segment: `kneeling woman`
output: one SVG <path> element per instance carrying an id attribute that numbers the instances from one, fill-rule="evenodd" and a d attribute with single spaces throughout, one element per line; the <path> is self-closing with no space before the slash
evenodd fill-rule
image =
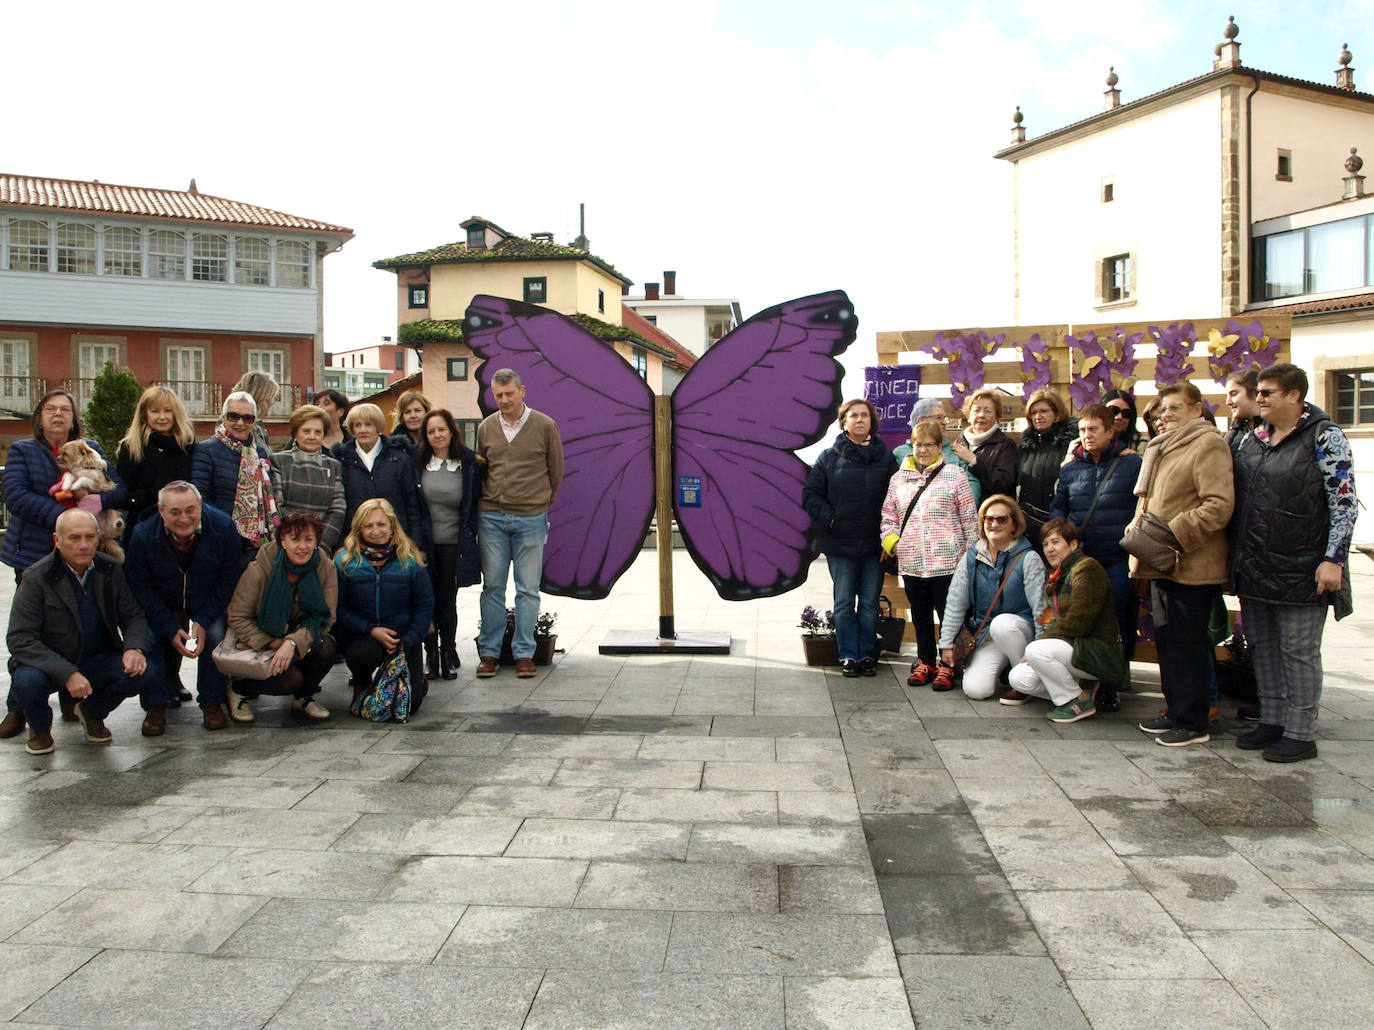
<path id="1" fill-rule="evenodd" d="M 367 686 L 377 668 L 400 649 L 404 650 L 412 684 L 411 712 L 418 711 L 427 689 L 421 649 L 434 613 L 433 587 L 422 554 L 400 526 L 392 505 L 386 499 L 374 498 L 361 503 L 355 515 L 350 532 L 335 559 L 339 582 L 338 631 L 343 654 L 357 691 Z"/>
<path id="2" fill-rule="evenodd" d="M 1037 636 L 1034 619 L 1044 604 L 1044 565 L 1025 536 L 1026 522 L 1019 505 L 1006 494 L 994 494 L 982 502 L 979 511 L 978 540 L 957 564 L 950 586 L 940 636 L 941 658 L 946 667 L 954 662 L 953 648 L 960 627 L 967 626 L 976 644 L 963 675 L 963 691 L 971 699 L 982 700 L 993 696 L 1003 672 L 1022 659 L 1027 644 Z M 933 689 L 949 689 L 938 678 Z"/>
<path id="3" fill-rule="evenodd" d="M 292 708 L 306 718 L 318 722 L 329 718 L 329 711 L 314 700 L 322 681 L 337 659 L 338 649 L 329 632 L 334 622 L 338 589 L 334 564 L 319 546 L 324 526 L 315 516 L 292 512 L 281 519 L 274 541 L 264 545 L 242 575 L 228 607 L 227 622 L 242 647 L 274 651 L 267 680 L 236 679 L 227 690 L 230 717 L 237 722 L 252 722 L 254 717 L 249 702 L 261 694 L 293 696 Z"/>
<path id="4" fill-rule="evenodd" d="M 1079 681 L 1124 682 L 1126 667 L 1118 630 L 1111 584 L 1103 567 L 1080 549 L 1077 528 L 1066 519 L 1056 518 L 1044 523 L 1040 540 L 1051 569 L 1045 589 L 1048 605 L 1039 618 L 1045 625 L 1042 637 L 1027 645 L 1023 661 L 1012 669 L 1009 677 L 1012 689 L 1001 698 L 1003 704 L 1021 705 L 1030 697 L 1047 698 L 1055 707 L 1047 714 L 1050 720 L 1067 724 L 1096 715 L 1095 698 L 1098 682 L 1085 689 Z"/>

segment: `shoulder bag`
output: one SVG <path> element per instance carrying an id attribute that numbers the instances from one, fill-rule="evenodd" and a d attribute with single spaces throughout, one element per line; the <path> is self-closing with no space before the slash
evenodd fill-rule
<path id="1" fill-rule="evenodd" d="M 957 668 L 963 666 L 971 656 L 977 645 L 977 641 L 987 623 L 1015 569 L 1026 552 L 1022 550 L 1011 562 L 992 601 L 989 605 L 976 631 L 970 631 L 966 624 L 960 627 L 953 644 L 953 665 Z M 976 556 L 974 560 L 976 571 Z"/>
<path id="2" fill-rule="evenodd" d="M 1182 546 L 1165 521 L 1145 509 L 1148 505 L 1154 474 L 1152 467 L 1150 481 L 1145 488 L 1141 514 L 1129 525 L 1119 543 L 1121 548 L 1161 575 L 1171 578 L 1175 575 L 1183 554 Z"/>
<path id="3" fill-rule="evenodd" d="M 225 676 L 238 679 L 264 680 L 270 678 L 269 666 L 275 653 L 271 649 L 253 650 L 240 645 L 233 630 L 229 628 L 221 642 L 217 645 L 212 653 L 212 659 L 217 667 Z"/>

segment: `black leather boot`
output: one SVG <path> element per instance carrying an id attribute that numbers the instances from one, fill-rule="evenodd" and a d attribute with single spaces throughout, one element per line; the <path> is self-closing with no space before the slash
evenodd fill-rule
<path id="1" fill-rule="evenodd" d="M 439 650 L 437 642 L 432 636 L 425 639 L 426 673 L 428 679 L 439 679 Z"/>
<path id="2" fill-rule="evenodd" d="M 440 650 L 442 680 L 453 680 L 457 678 L 458 670 L 461 666 L 461 662 L 453 644 L 445 644 Z"/>

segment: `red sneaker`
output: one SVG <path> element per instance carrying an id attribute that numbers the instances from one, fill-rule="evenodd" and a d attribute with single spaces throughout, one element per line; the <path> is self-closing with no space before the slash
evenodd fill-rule
<path id="1" fill-rule="evenodd" d="M 936 668 L 922 661 L 918 660 L 912 667 L 907 682 L 908 686 L 921 686 L 929 683 L 936 673 Z"/>
<path id="2" fill-rule="evenodd" d="M 932 690 L 937 691 L 948 691 L 954 689 L 955 684 L 954 679 L 955 670 L 951 666 L 940 664 L 935 674 L 932 686 Z"/>

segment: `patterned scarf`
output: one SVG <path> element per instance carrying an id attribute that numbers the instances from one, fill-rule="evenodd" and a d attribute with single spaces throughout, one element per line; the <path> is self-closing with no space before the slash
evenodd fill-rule
<path id="1" fill-rule="evenodd" d="M 239 457 L 239 469 L 231 515 L 239 534 L 255 546 L 259 545 L 275 531 L 279 518 L 267 460 L 258 456 L 254 442 L 242 443 L 229 436 L 222 423 L 216 429 L 215 438 Z"/>
<path id="2" fill-rule="evenodd" d="M 385 564 L 395 557 L 396 551 L 396 543 L 392 541 L 384 545 L 375 545 L 359 540 L 359 549 L 362 556 L 369 562 L 375 564 Z"/>

